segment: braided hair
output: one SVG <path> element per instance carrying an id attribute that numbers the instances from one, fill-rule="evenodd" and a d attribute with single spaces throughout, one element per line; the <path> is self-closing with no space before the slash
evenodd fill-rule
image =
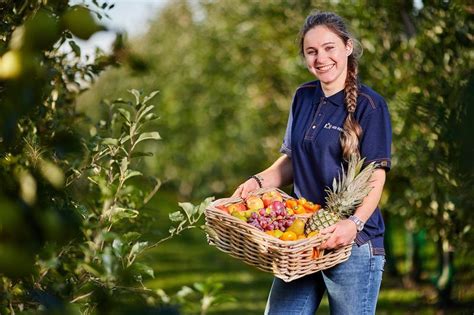
<path id="1" fill-rule="evenodd" d="M 362 134 L 362 128 L 356 120 L 354 114 L 356 109 L 359 90 L 358 81 L 358 60 L 362 54 L 362 48 L 360 44 L 348 30 L 344 20 L 339 16 L 331 12 L 313 12 L 307 17 L 299 35 L 300 54 L 304 57 L 304 38 L 307 32 L 317 26 L 324 26 L 341 38 L 345 45 L 351 40 L 353 44 L 353 51 L 348 57 L 347 68 L 347 74 L 344 91 L 345 95 L 345 104 L 348 114 L 343 125 L 343 131 L 341 134 L 341 146 L 344 160 L 348 161 L 351 155 L 360 156 L 359 147 L 359 141 Z"/>

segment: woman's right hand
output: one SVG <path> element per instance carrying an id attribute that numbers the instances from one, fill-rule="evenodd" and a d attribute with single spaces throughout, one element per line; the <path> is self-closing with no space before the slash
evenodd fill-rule
<path id="1" fill-rule="evenodd" d="M 237 187 L 237 188 L 233 194 L 232 197 L 240 197 L 243 199 L 247 198 L 250 192 L 260 188 L 260 187 L 257 181 L 253 178 L 249 178 L 249 179 Z"/>

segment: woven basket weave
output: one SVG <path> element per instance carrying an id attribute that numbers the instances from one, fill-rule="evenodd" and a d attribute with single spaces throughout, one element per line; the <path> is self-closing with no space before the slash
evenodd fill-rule
<path id="1" fill-rule="evenodd" d="M 309 274 L 332 267 L 348 259 L 351 253 L 351 244 L 338 249 L 319 253 L 317 247 L 330 236 L 319 235 L 305 239 L 293 241 L 284 241 L 269 235 L 215 207 L 242 201 L 242 198 L 227 198 L 217 200 L 210 204 L 205 212 L 208 244 L 216 246 L 220 250 L 234 257 L 263 271 L 272 273 L 277 277 L 287 282 L 297 279 Z M 267 191 L 278 190 L 285 200 L 292 198 L 282 191 L 275 188 L 265 188 L 254 191 L 252 195 L 261 195 Z M 309 216 L 297 216 L 306 220 Z"/>

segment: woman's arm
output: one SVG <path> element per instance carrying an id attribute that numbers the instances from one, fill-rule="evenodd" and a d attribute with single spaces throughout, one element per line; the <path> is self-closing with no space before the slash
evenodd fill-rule
<path id="1" fill-rule="evenodd" d="M 352 243 L 356 239 L 357 229 L 355 223 L 350 220 L 346 219 L 340 221 L 333 225 L 320 231 L 321 234 L 327 234 L 332 233 L 331 237 L 326 242 L 320 245 L 320 249 L 329 249 L 338 248 Z M 382 169 L 376 169 L 371 178 L 371 184 L 373 188 L 366 197 L 361 204 L 356 210 L 354 214 L 356 216 L 363 221 L 366 222 L 375 210 L 380 200 L 382 193 L 386 177 L 386 172 Z"/>
<path id="2" fill-rule="evenodd" d="M 293 171 L 290 157 L 285 154 L 280 157 L 269 167 L 263 171 L 257 174 L 262 178 L 262 187 L 281 187 L 287 185 L 291 183 L 293 179 Z M 239 186 L 238 187 L 232 196 L 232 197 L 239 196 L 243 198 L 246 198 L 250 192 L 254 190 L 260 188 L 258 183 L 254 178 L 250 178 Z"/>

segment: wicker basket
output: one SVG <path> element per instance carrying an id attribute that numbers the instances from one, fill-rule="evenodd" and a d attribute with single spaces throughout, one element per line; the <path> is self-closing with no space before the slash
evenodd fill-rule
<path id="1" fill-rule="evenodd" d="M 277 277 L 287 282 L 291 281 L 312 273 L 329 268 L 347 260 L 351 253 L 352 244 L 338 249 L 319 253 L 317 247 L 330 236 L 323 236 L 319 235 L 305 239 L 293 241 L 284 241 L 269 235 L 215 207 L 241 201 L 241 198 L 228 198 L 217 200 L 210 204 L 205 212 L 208 243 L 215 246 L 220 250 L 253 266 L 263 271 L 272 273 Z M 268 191 L 277 190 L 282 194 L 284 199 L 292 198 L 284 192 L 275 188 L 265 188 L 254 191 L 252 195 L 260 195 Z M 297 216 L 306 220 L 309 216 Z"/>

